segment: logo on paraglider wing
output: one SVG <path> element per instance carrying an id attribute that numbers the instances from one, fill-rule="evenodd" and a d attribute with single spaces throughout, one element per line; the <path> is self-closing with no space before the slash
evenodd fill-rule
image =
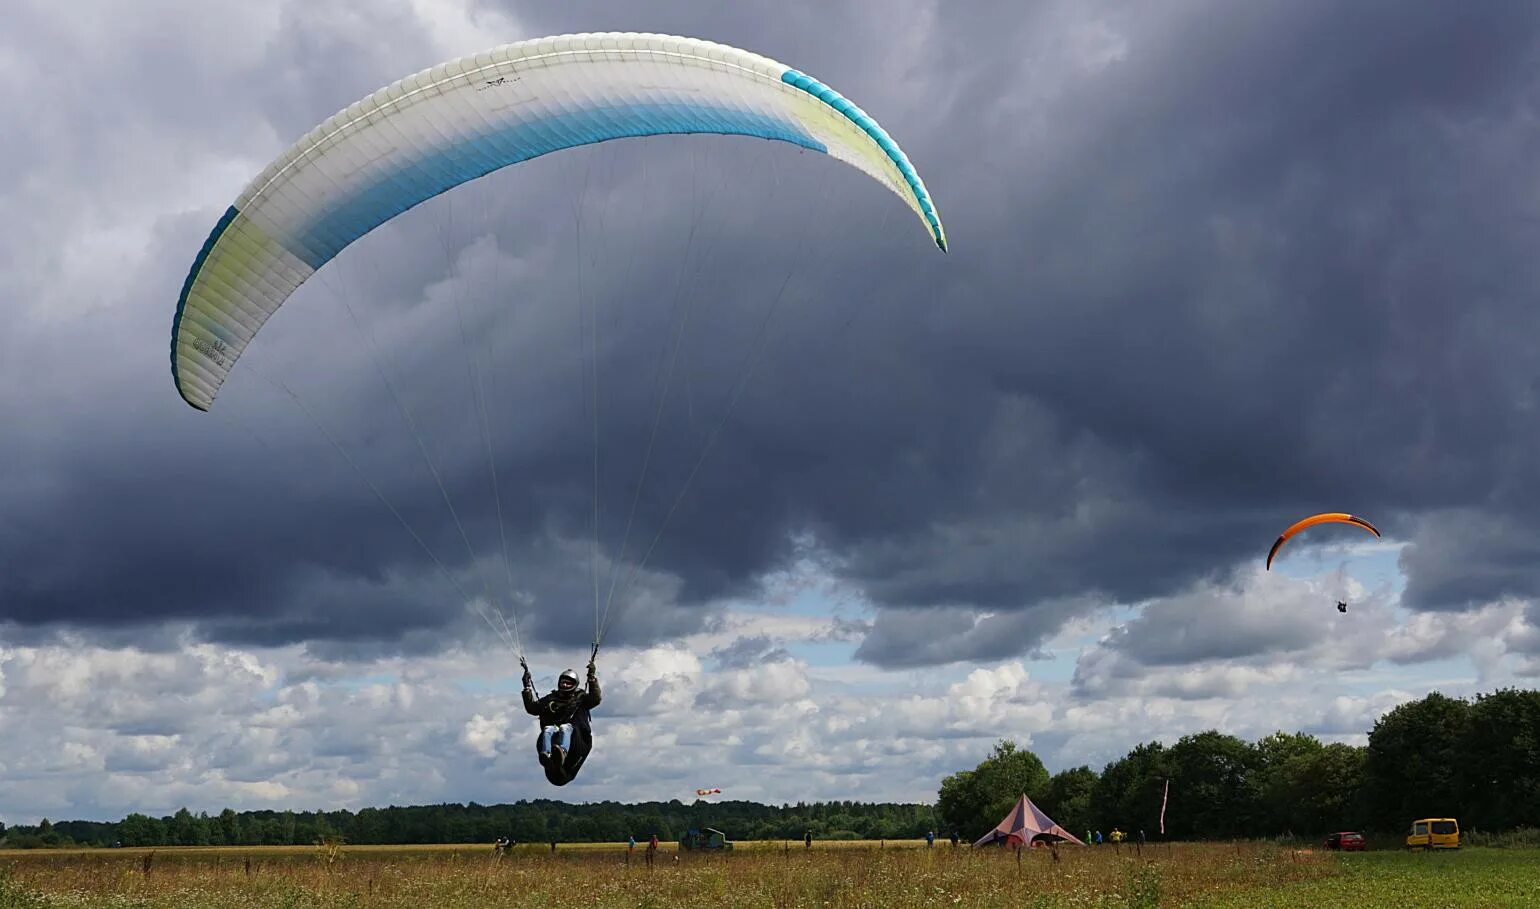
<path id="1" fill-rule="evenodd" d="M 476 91 L 480 92 L 491 88 L 509 85 L 513 84 L 519 81 L 518 77 L 501 76 L 495 79 L 483 81 L 481 85 L 477 86 Z"/>
<path id="2" fill-rule="evenodd" d="M 192 343 L 195 349 L 220 366 L 227 365 L 226 355 L 228 354 L 228 347 L 222 340 L 216 339 L 195 338 Z"/>

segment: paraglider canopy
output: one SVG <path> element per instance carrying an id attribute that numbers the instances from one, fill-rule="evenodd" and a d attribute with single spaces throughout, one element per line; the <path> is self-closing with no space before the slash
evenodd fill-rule
<path id="1" fill-rule="evenodd" d="M 1266 568 L 1270 571 L 1271 564 L 1277 554 L 1286 541 L 1307 528 L 1326 523 L 1341 523 L 1355 525 L 1371 533 L 1376 537 L 1380 537 L 1380 533 L 1368 520 L 1346 513 L 1321 513 L 1303 519 L 1290 526 L 1276 540 L 1269 551 L 1266 562 Z"/>
<path id="2" fill-rule="evenodd" d="M 170 344 L 172 378 L 184 401 L 207 411 L 236 362 L 266 321 L 301 284 L 358 238 L 421 202 L 495 170 L 565 149 L 627 137 L 708 133 L 746 136 L 785 142 L 845 162 L 883 184 L 914 211 L 937 248 L 948 247 L 939 215 L 917 171 L 891 136 L 864 110 L 809 75 L 748 51 L 700 40 L 654 34 L 604 33 L 557 36 L 518 42 L 444 63 L 389 85 L 330 117 L 266 167 L 223 214 L 195 258 L 177 301 Z"/>

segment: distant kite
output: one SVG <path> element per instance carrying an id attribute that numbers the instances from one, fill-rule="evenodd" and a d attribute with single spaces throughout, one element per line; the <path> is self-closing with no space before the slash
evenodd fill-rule
<path id="1" fill-rule="evenodd" d="M 697 789 L 695 792 L 698 797 L 703 797 L 709 795 L 721 794 L 721 788 L 711 788 L 709 789 Z"/>
<path id="2" fill-rule="evenodd" d="M 1270 571 L 1271 564 L 1277 554 L 1286 541 L 1303 530 L 1319 524 L 1330 523 L 1340 523 L 1356 525 L 1378 537 L 1380 533 L 1371 523 L 1362 518 L 1347 513 L 1321 513 L 1302 519 L 1288 528 L 1277 538 L 1267 556 L 1266 567 Z"/>

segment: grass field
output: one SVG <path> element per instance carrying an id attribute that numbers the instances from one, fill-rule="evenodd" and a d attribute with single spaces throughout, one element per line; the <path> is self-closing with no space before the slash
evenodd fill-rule
<path id="1" fill-rule="evenodd" d="M 1540 850 L 1477 849 L 1434 855 L 1379 852 L 1349 855 L 1291 851 L 1263 844 L 1160 846 L 1061 850 L 1060 864 L 1040 850 L 1017 859 L 1013 853 L 889 841 L 815 844 L 752 843 L 726 854 L 676 854 L 671 845 L 661 851 L 654 868 L 646 868 L 641 847 L 629 859 L 624 845 L 592 844 L 560 847 L 554 856 L 545 845 L 520 846 L 500 858 L 488 846 L 347 847 L 335 852 L 316 847 L 195 848 L 0 852 L 0 909 L 88 906 L 139 907 L 364 907 L 426 909 L 445 907 L 802 907 L 1197 907 L 1223 909 L 1308 906 L 1314 909 L 1385 906 L 1528 907 L 1540 905 Z"/>

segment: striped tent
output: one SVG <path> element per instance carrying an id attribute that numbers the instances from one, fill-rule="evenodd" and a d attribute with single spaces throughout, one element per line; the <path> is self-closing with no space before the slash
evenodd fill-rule
<path id="1" fill-rule="evenodd" d="M 1034 845 L 1038 843 L 1061 840 L 1078 845 L 1086 845 L 1056 823 L 1038 808 L 1024 793 L 1011 811 L 998 825 L 974 843 L 975 847 L 998 843 L 1005 846 L 1018 845 Z"/>

